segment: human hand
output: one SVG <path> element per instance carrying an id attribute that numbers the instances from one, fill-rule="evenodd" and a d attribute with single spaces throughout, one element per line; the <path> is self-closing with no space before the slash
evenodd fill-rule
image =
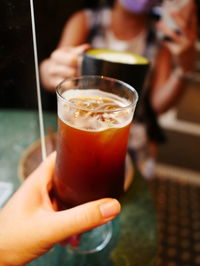
<path id="1" fill-rule="evenodd" d="M 41 82 L 46 89 L 48 90 L 55 91 L 56 86 L 63 80 L 70 77 L 76 76 L 77 74 L 80 57 L 90 46 L 88 44 L 84 44 L 76 47 L 63 47 L 59 48 L 52 52 L 52 53 L 49 58 L 48 58 L 41 62 L 40 67 L 40 72 Z"/>
<path id="2" fill-rule="evenodd" d="M 162 32 L 162 35 L 167 36 L 168 40 L 163 40 L 163 45 L 167 47 L 170 51 L 173 57 L 175 65 L 182 68 L 185 72 L 191 69 L 194 64 L 195 58 L 195 43 L 197 36 L 197 22 L 196 7 L 193 1 L 189 0 L 187 4 L 182 7 L 178 13 L 174 11 L 169 14 L 175 22 L 178 30 L 175 30 L 169 27 L 165 20 L 160 20 L 156 25 L 159 32 Z M 170 3 L 171 5 L 174 3 Z"/>
<path id="3" fill-rule="evenodd" d="M 45 253 L 55 244 L 63 241 L 67 238 L 73 235 L 78 234 L 105 223 L 113 219 L 120 211 L 120 205 L 117 200 L 108 198 L 90 202 L 64 211 L 55 211 L 49 196 L 49 192 L 52 186 L 52 178 L 54 171 L 55 157 L 55 153 L 49 156 L 26 180 L 5 206 L 0 212 L 0 265 L 5 266 L 23 265 Z"/>

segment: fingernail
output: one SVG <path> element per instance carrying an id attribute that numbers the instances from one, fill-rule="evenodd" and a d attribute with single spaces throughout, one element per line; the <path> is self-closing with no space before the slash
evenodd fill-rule
<path id="1" fill-rule="evenodd" d="M 100 205 L 100 209 L 101 213 L 104 218 L 107 218 L 115 216 L 120 212 L 121 208 L 120 204 L 116 199 L 112 199 L 112 200 L 107 201 L 103 203 Z"/>

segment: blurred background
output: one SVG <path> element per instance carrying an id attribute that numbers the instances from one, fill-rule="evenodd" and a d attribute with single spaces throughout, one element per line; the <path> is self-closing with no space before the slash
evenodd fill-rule
<path id="1" fill-rule="evenodd" d="M 0 32 L 1 36 L 0 45 L 0 108 L 20 108 L 37 109 L 37 100 L 35 80 L 35 73 L 33 53 L 32 33 L 29 1 L 20 1 L 20 3 L 15 0 L 2 0 L 0 12 Z M 194 72 L 189 79 L 187 89 L 175 108 L 160 117 L 160 122 L 162 126 L 166 131 L 168 141 L 165 145 L 161 145 L 159 153 L 158 160 L 161 164 L 171 165 L 195 171 L 200 171 L 200 165 L 199 161 L 200 155 L 200 137 L 200 114 L 200 107 L 199 103 L 200 91 L 200 42 L 198 41 L 196 45 L 197 49 L 197 55 Z M 67 19 L 76 11 L 86 7 L 93 7 L 97 6 L 97 1 L 93 0 L 79 0 L 74 3 L 68 0 L 44 0 L 42 1 L 35 1 L 35 12 L 38 52 L 39 62 L 45 58 L 47 58 L 56 47 L 63 27 Z M 41 89 L 43 109 L 45 110 L 56 111 L 56 104 L 55 95 L 43 89 Z M 200 1 L 196 1 L 199 16 L 200 5 Z M 99 4 L 104 4 L 106 0 L 101 0 Z M 198 26 L 198 35 L 200 31 Z M 113 1 L 106 1 L 111 3 Z"/>

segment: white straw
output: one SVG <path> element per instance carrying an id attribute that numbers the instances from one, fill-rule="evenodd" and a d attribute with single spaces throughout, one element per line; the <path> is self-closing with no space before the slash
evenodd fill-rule
<path id="1" fill-rule="evenodd" d="M 41 94 L 39 77 L 38 60 L 37 48 L 36 35 L 35 24 L 34 9 L 33 0 L 30 0 L 31 16 L 32 27 L 33 43 L 34 55 L 35 69 L 36 79 L 37 97 L 38 104 L 39 118 L 40 134 L 41 140 L 42 158 L 44 161 L 47 155 L 46 152 L 45 140 L 44 129 L 43 116 L 42 109 Z"/>

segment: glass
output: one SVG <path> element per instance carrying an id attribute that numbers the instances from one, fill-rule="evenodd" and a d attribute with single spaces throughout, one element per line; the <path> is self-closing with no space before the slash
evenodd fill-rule
<path id="1" fill-rule="evenodd" d="M 86 202 L 106 197 L 118 198 L 122 195 L 123 191 L 125 171 L 125 160 L 130 126 L 138 97 L 137 92 L 130 85 L 118 80 L 102 76 L 82 76 L 63 81 L 57 88 L 58 110 L 57 154 L 54 183 L 55 196 L 60 209 L 70 208 Z M 105 235 L 98 227 L 102 241 L 95 247 L 89 248 L 85 246 L 86 241 L 83 236 L 79 246 L 76 250 L 80 252 L 82 244 L 85 252 L 94 252 L 103 248 L 109 241 L 111 237 L 111 226 L 108 224 L 100 227 L 109 231 Z M 94 228 L 91 233 L 95 235 L 95 239 L 99 239 L 96 234 Z M 90 236 L 89 245 L 93 241 Z"/>

